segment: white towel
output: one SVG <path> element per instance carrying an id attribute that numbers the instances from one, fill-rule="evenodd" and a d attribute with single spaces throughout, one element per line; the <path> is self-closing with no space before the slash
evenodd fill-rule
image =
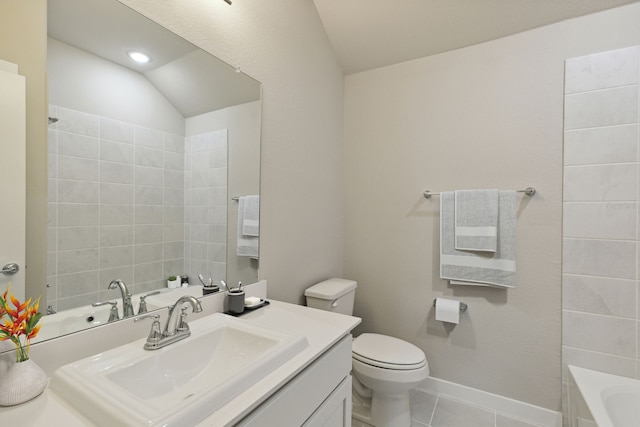
<path id="1" fill-rule="evenodd" d="M 242 196 L 240 199 L 244 199 L 244 211 L 243 216 L 242 231 L 243 235 L 248 236 L 259 236 L 259 195 Z"/>
<path id="2" fill-rule="evenodd" d="M 495 252 L 497 247 L 498 203 L 499 193 L 497 189 L 489 189 L 485 190 L 461 190 L 455 191 L 455 249 L 460 250 Z"/>
<path id="3" fill-rule="evenodd" d="M 517 197 L 515 191 L 499 191 L 497 246 L 495 253 L 476 251 L 461 251 L 455 249 L 455 236 L 454 232 L 455 216 L 455 196 L 453 192 L 441 192 L 441 205 L 440 272 L 441 278 L 470 285 L 491 286 L 504 288 L 515 287 L 516 271 L 516 217 Z"/>
<path id="4" fill-rule="evenodd" d="M 237 233 L 237 245 L 236 252 L 237 256 L 244 256 L 256 259 L 259 259 L 259 237 L 253 236 L 247 236 L 243 234 L 243 228 L 246 197 L 240 197 L 238 203 Z"/>

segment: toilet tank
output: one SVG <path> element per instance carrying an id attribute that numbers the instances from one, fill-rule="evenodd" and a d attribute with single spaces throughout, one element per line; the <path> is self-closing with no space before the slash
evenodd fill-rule
<path id="1" fill-rule="evenodd" d="M 353 311 L 354 300 L 357 283 L 352 280 L 337 278 L 333 278 L 319 283 L 310 287 L 305 290 L 306 304 L 310 307 L 343 314 L 352 315 Z"/>

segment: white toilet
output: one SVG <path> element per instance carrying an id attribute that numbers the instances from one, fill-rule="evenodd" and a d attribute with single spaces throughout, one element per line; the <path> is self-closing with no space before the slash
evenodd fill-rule
<path id="1" fill-rule="evenodd" d="M 364 333 L 353 340 L 352 351 L 353 386 L 353 417 L 375 427 L 410 427 L 411 421 L 409 391 L 427 378 L 429 373 L 426 357 L 423 351 L 414 345 L 400 339 L 380 334 Z M 334 278 L 324 281 L 305 290 L 307 306 L 349 315 L 352 315 L 355 292 L 358 283 L 351 280 Z"/>

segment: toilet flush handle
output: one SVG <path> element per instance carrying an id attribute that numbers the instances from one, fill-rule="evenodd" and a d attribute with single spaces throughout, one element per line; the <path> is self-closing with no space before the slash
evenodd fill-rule
<path id="1" fill-rule="evenodd" d="M 334 308 L 338 306 L 338 300 L 334 300 L 331 305 Z"/>

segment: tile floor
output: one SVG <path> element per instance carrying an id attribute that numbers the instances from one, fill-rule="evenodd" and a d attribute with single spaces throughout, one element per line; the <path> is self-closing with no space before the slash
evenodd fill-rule
<path id="1" fill-rule="evenodd" d="M 498 413 L 494 410 L 481 407 L 465 402 L 444 396 L 417 390 L 411 392 L 412 427 L 544 427 Z M 371 427 L 366 424 L 354 419 L 351 427 Z"/>

